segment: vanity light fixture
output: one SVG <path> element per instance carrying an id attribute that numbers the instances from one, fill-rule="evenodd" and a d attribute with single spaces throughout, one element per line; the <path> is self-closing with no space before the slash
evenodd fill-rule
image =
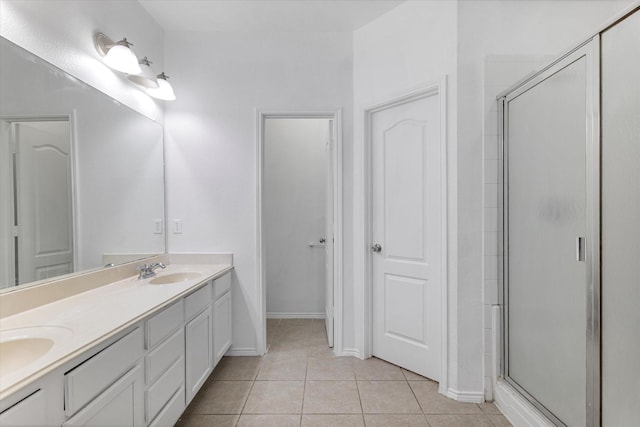
<path id="1" fill-rule="evenodd" d="M 147 88 L 152 89 L 159 88 L 159 84 L 153 71 L 150 66 L 151 63 L 146 56 L 138 62 L 141 69 L 141 73 L 136 75 L 129 75 L 128 79 L 134 83 Z"/>
<path id="2" fill-rule="evenodd" d="M 116 43 L 103 33 L 97 33 L 95 36 L 95 44 L 98 51 L 103 57 L 103 61 L 111 68 L 124 73 L 131 74 L 140 74 L 142 71 L 135 54 L 130 48 L 133 44 L 129 42 L 124 38 Z"/>
<path id="3" fill-rule="evenodd" d="M 148 89 L 147 92 L 152 97 L 163 100 L 175 100 L 176 98 L 174 91 L 171 85 L 167 80 L 169 77 L 163 72 L 157 76 L 157 81 L 160 86 L 156 89 Z"/>

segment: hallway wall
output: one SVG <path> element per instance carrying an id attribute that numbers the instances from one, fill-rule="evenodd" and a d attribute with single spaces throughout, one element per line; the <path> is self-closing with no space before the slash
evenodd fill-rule
<path id="1" fill-rule="evenodd" d="M 177 32 L 167 34 L 166 59 L 172 66 L 178 99 L 166 106 L 166 156 L 168 219 L 181 218 L 183 222 L 183 234 L 169 233 L 169 250 L 173 252 L 233 252 L 235 266 L 232 285 L 233 299 L 233 354 L 250 354 L 256 352 L 256 334 L 260 333 L 261 311 L 257 281 L 256 236 L 257 207 L 256 182 L 257 161 L 256 108 L 266 111 L 299 111 L 343 109 L 343 159 L 345 164 L 351 164 L 352 82 L 352 34 L 348 33 L 218 33 Z M 351 206 L 345 203 L 345 248 L 350 245 Z M 351 180 L 345 175 L 343 200 L 351 200 Z"/>

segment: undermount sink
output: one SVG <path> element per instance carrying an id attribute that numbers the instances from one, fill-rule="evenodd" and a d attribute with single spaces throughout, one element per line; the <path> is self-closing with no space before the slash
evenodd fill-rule
<path id="1" fill-rule="evenodd" d="M 73 335 L 71 330 L 62 327 L 46 326 L 37 327 L 19 328 L 2 331 L 0 333 L 0 377 L 10 374 L 36 361 L 44 356 L 53 348 L 57 341 L 68 339 Z"/>
<path id="2" fill-rule="evenodd" d="M 199 278 L 203 275 L 198 272 L 177 272 L 160 276 L 159 276 L 149 281 L 150 284 L 168 284 L 179 283 Z"/>

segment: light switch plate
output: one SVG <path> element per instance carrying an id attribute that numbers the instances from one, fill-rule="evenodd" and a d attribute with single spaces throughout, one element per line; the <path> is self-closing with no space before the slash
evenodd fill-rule
<path id="1" fill-rule="evenodd" d="M 180 219 L 174 219 L 173 222 L 173 230 L 174 234 L 181 234 L 182 232 L 182 220 Z"/>

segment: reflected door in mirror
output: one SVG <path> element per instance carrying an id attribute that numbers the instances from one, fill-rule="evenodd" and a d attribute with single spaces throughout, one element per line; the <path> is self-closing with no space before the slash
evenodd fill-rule
<path id="1" fill-rule="evenodd" d="M 10 140 L 12 155 L 13 200 L 14 204 L 14 246 L 15 278 L 15 284 L 24 283 L 70 273 L 73 271 L 73 232 L 70 135 L 68 120 L 48 120 L 44 121 L 15 121 L 10 124 Z"/>

